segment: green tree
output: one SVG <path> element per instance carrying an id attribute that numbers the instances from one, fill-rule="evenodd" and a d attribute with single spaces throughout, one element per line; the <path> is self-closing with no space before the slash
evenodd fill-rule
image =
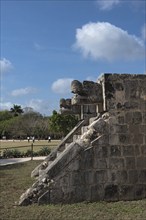
<path id="1" fill-rule="evenodd" d="M 17 125 L 18 124 L 16 118 L 17 120 L 17 117 L 13 117 L 11 118 L 6 120 L 0 121 L 0 133 L 1 139 L 4 135 L 5 136 L 8 138 L 12 138 L 15 130 L 17 129 L 15 129 Z M 18 127 L 17 130 L 18 131 L 19 131 Z"/>
<path id="2" fill-rule="evenodd" d="M 76 124 L 77 124 L 78 120 L 76 117 L 77 116 L 71 115 L 64 115 L 60 114 L 55 111 L 53 111 L 53 115 L 50 118 L 49 126 L 50 130 L 63 136 L 67 135 Z"/>
<path id="3" fill-rule="evenodd" d="M 2 121 L 7 120 L 12 118 L 13 116 L 10 111 L 6 110 L 2 110 L 4 111 L 0 111 L 0 121 Z"/>
<path id="4" fill-rule="evenodd" d="M 40 113 L 31 111 L 30 112 L 23 114 L 21 118 L 22 123 L 22 127 L 25 132 L 26 136 L 35 136 L 39 137 L 40 135 L 39 133 L 39 136 L 37 131 L 36 133 L 36 129 L 38 132 L 37 126 L 38 128 L 38 124 L 40 124 L 40 128 L 42 126 L 43 128 L 43 117 Z"/>
<path id="5" fill-rule="evenodd" d="M 12 108 L 10 110 L 11 114 L 12 112 L 14 116 L 17 116 L 23 113 L 23 110 L 20 105 L 16 105 L 14 104 Z"/>

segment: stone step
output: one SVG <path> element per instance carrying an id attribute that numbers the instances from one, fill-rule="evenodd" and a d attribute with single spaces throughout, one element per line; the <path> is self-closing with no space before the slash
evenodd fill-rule
<path id="1" fill-rule="evenodd" d="M 83 126 L 81 129 L 81 134 L 82 134 L 88 130 L 88 126 Z"/>
<path id="2" fill-rule="evenodd" d="M 93 117 L 89 119 L 89 124 L 91 124 L 99 117 Z"/>
<path id="3" fill-rule="evenodd" d="M 57 150 L 57 156 L 55 157 L 58 157 L 70 144 L 71 143 L 73 142 L 67 142 L 69 143 L 65 143 L 64 147 L 63 145 L 61 149 Z"/>
<path id="4" fill-rule="evenodd" d="M 60 152 L 62 151 L 57 151 L 57 157 L 56 158 L 64 151 Z"/>
<path id="5" fill-rule="evenodd" d="M 74 135 L 73 138 L 73 142 L 80 138 L 82 136 L 80 135 Z"/>
<path id="6" fill-rule="evenodd" d="M 70 144 L 70 143 L 66 143 L 65 146 L 65 150 Z"/>

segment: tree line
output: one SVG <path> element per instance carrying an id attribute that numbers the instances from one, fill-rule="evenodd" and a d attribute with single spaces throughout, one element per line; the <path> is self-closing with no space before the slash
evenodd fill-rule
<path id="1" fill-rule="evenodd" d="M 27 111 L 25 111 L 18 105 L 14 105 L 10 110 L 6 110 L 0 111 L 0 137 L 1 139 L 5 137 L 7 139 L 25 139 L 29 136 L 33 136 L 38 139 L 47 139 L 49 135 L 53 139 L 59 139 L 63 137 L 77 124 L 78 120 L 74 115 L 63 115 L 54 110 L 51 116 L 44 116 L 38 112 L 36 112 L 31 109 Z"/>

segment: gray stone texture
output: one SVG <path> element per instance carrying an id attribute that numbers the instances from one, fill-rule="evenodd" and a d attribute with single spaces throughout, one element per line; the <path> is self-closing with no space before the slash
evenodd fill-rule
<path id="1" fill-rule="evenodd" d="M 85 123 L 80 126 L 81 133 L 77 140 L 69 144 L 67 148 L 64 148 L 59 156 L 51 153 L 46 160 L 32 172 L 34 177 L 39 175 L 38 179 L 29 190 L 26 191 L 21 197 L 18 205 L 25 205 L 37 202 L 40 204 L 49 203 L 71 203 L 85 201 L 89 201 L 93 202 L 101 200 L 110 201 L 143 199 L 146 198 L 146 75 L 134 74 L 104 74 L 99 80 L 97 85 L 93 83 L 74 81 L 72 84 L 72 91 L 79 96 L 77 97 L 81 100 L 80 104 L 84 104 L 83 96 L 86 97 L 85 105 L 89 100 L 93 102 L 96 100 L 97 105 L 102 103 L 104 112 L 96 112 L 96 117 L 90 118 L 89 123 Z M 57 151 L 65 144 L 70 137 L 70 136 L 64 140 L 62 145 L 58 147 Z M 91 92 L 95 85 L 96 89 L 91 97 Z M 61 105 L 66 105 L 63 99 Z M 90 97 L 95 99 L 87 99 Z M 75 134 L 74 130 L 71 134 Z"/>

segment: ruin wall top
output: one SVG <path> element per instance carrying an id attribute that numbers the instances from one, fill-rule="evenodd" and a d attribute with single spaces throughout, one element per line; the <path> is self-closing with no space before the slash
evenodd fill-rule
<path id="1" fill-rule="evenodd" d="M 98 80 L 98 84 L 99 82 L 102 84 L 103 94 L 103 107 L 104 111 L 117 111 L 134 109 L 137 110 L 142 110 L 146 109 L 146 75 L 142 74 L 103 74 L 103 76 Z"/>

